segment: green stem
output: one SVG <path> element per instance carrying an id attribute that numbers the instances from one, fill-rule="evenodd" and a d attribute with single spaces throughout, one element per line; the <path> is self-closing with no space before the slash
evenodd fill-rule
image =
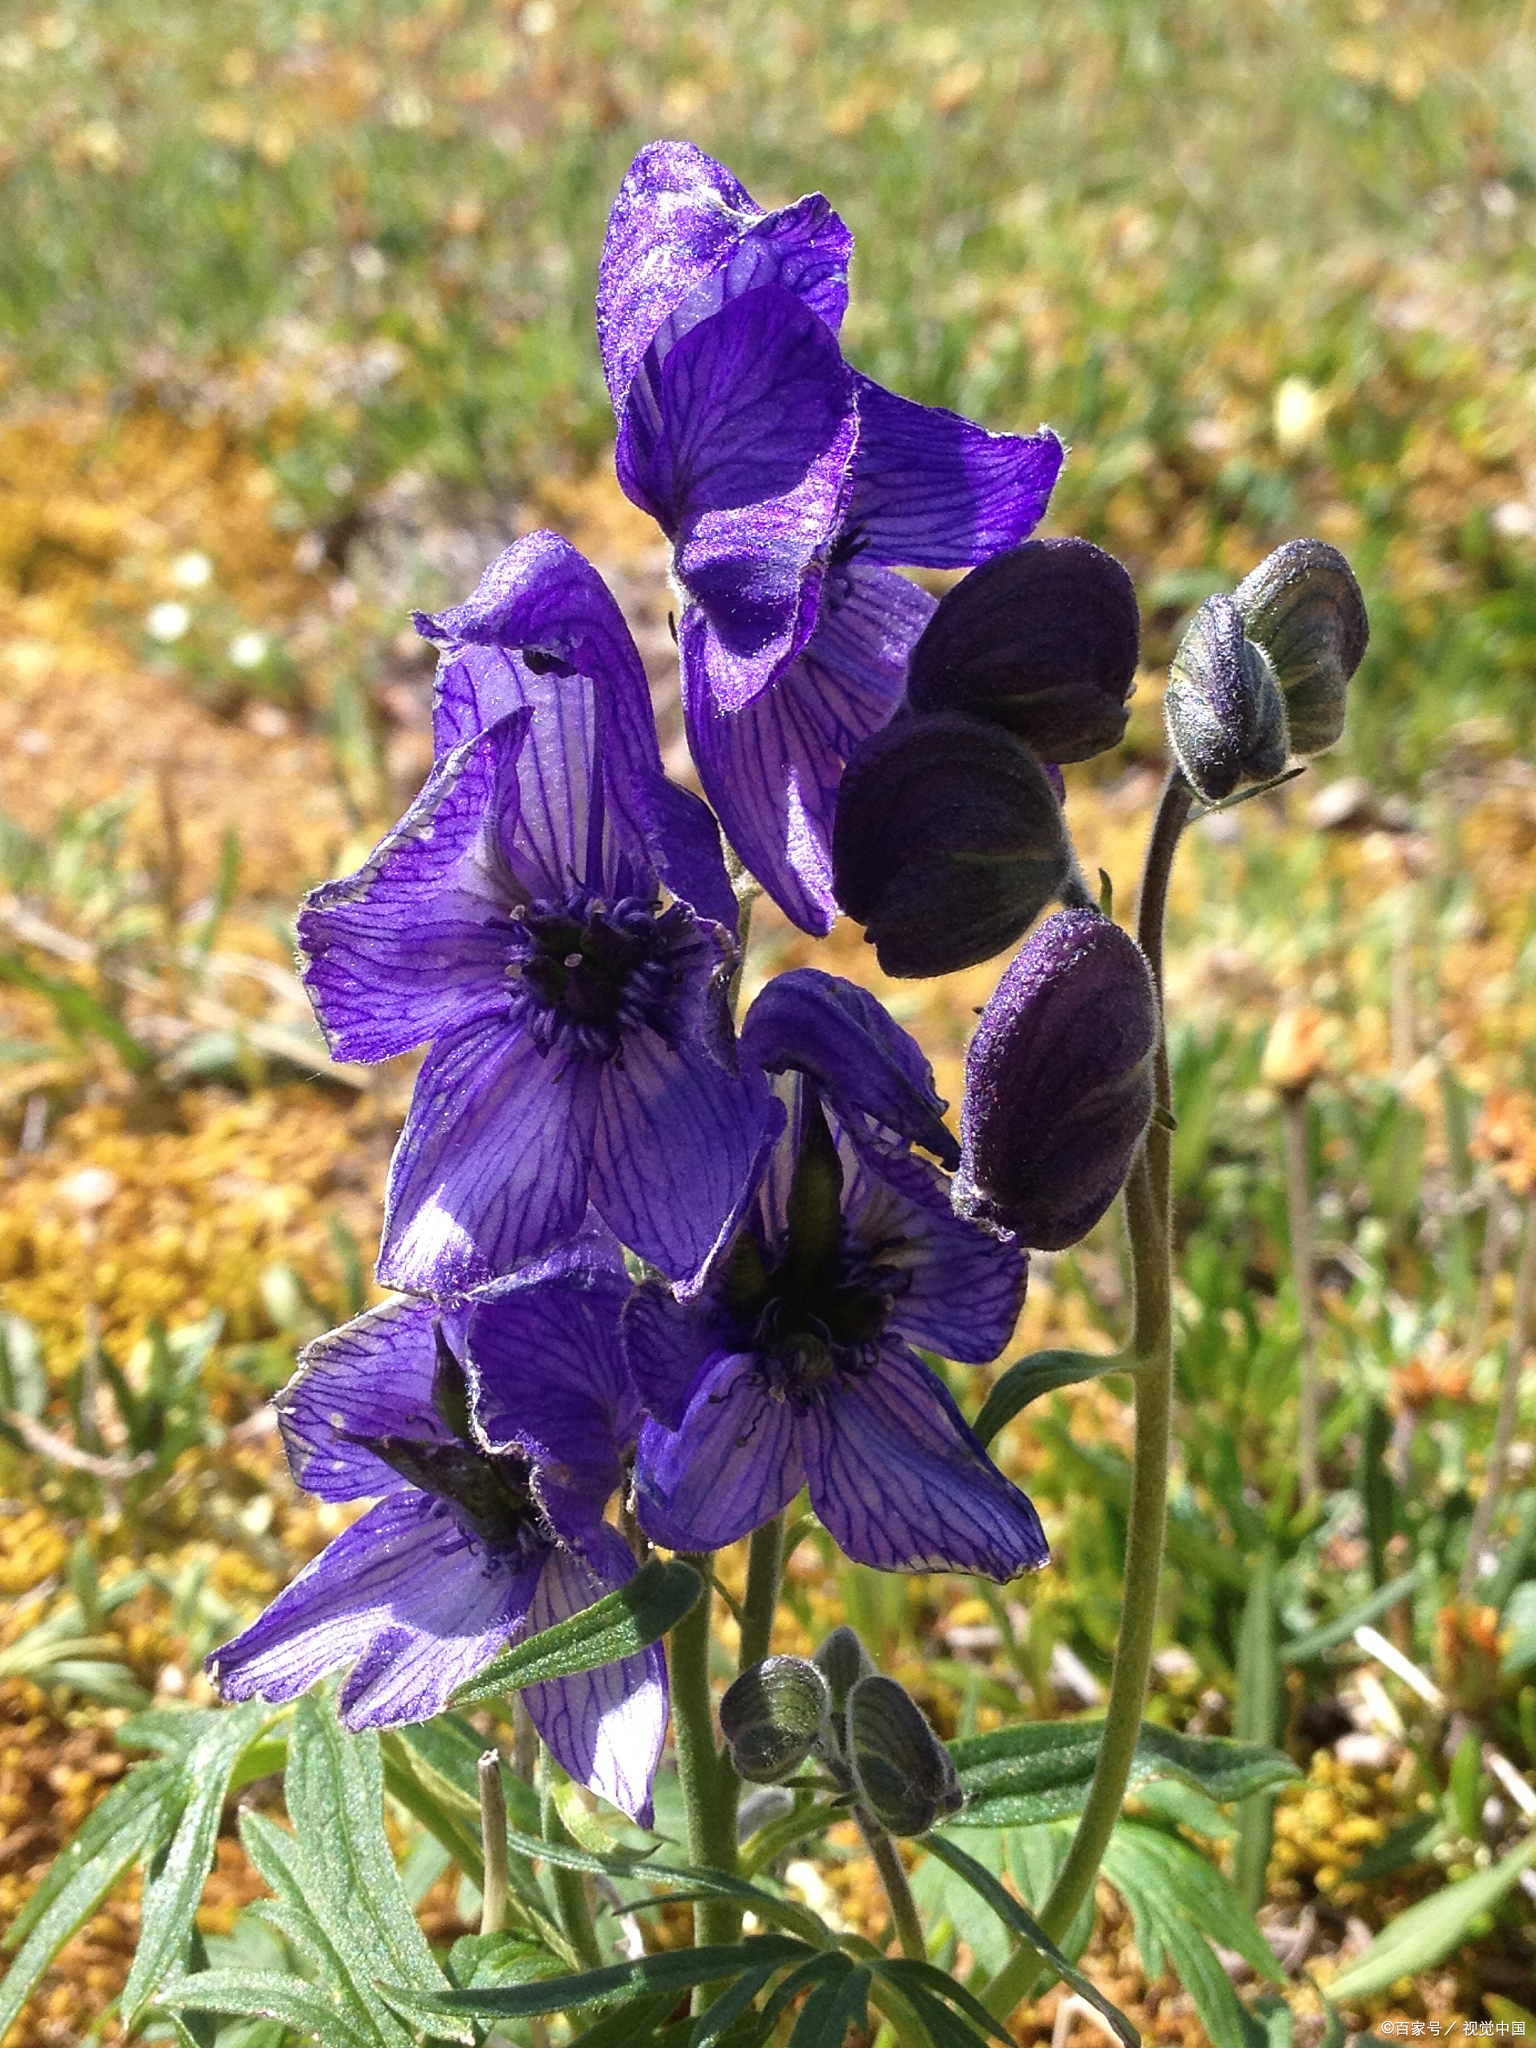
<path id="1" fill-rule="evenodd" d="M 866 1809 L 855 1805 L 854 1817 L 873 1860 L 889 1903 L 896 1932 L 903 1955 L 910 1960 L 927 1961 L 927 1947 L 922 1927 L 904 1867 L 894 1841 Z"/>
<path id="2" fill-rule="evenodd" d="M 707 1592 L 671 1631 L 669 1642 L 672 1718 L 679 1781 L 684 1803 L 690 1858 L 693 1863 L 732 1875 L 737 1869 L 736 1811 L 739 1782 L 727 1754 L 717 1747 L 709 1665 L 712 1601 Z M 741 1908 L 735 1900 L 711 1897 L 694 1903 L 695 1946 L 729 1943 L 739 1938 Z M 709 1584 L 713 1560 L 708 1553 L 685 1558 Z"/>
<path id="3" fill-rule="evenodd" d="M 599 1969 L 607 1962 L 597 1938 L 584 1874 L 551 1862 L 547 1867 L 555 1903 L 557 1921 L 582 1969 Z M 559 1814 L 555 1793 L 558 1773 L 561 1779 L 565 1775 L 546 1748 L 541 1756 L 540 1834 L 550 1845 L 569 1845 L 570 1837 Z"/>
<path id="4" fill-rule="evenodd" d="M 764 1660 L 770 1654 L 772 1627 L 776 1612 L 785 1554 L 785 1516 L 782 1510 L 754 1532 L 750 1540 L 746 1588 L 741 1617 L 738 1669 L 743 1672 Z"/>
<path id="5" fill-rule="evenodd" d="M 1128 1179 L 1125 1202 L 1133 1269 L 1134 1446 L 1121 1621 L 1102 1739 L 1089 1794 L 1065 1863 L 1038 1917 L 1046 1933 L 1059 1943 L 1090 1892 L 1123 1803 L 1141 1723 L 1154 1644 L 1165 1535 L 1173 1382 L 1171 1232 L 1171 1134 L 1165 1122 L 1154 1118 Z M 1148 848 L 1138 908 L 1138 938 L 1152 970 L 1161 1003 L 1163 979 L 1163 927 L 1174 853 L 1191 808 L 1192 794 L 1175 770 L 1163 791 Z M 986 1989 L 982 2002 L 1001 2019 L 1029 1997 L 1045 1966 L 1034 1949 L 1021 1945 Z M 1171 1109 L 1166 1040 L 1160 1022 L 1155 1064 L 1157 1104 Z"/>

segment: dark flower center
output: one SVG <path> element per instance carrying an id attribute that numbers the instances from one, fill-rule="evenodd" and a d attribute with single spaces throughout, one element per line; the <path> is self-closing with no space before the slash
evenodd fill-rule
<path id="1" fill-rule="evenodd" d="M 675 903 L 663 910 L 653 899 L 631 895 L 609 904 L 580 884 L 558 903 L 536 902 L 513 922 L 509 974 L 515 986 L 514 1014 L 544 1054 L 553 1050 L 608 1061 L 620 1056 L 625 1033 L 649 1027 L 675 1050 L 680 1033 L 683 997 L 690 968 L 702 958 L 703 941 L 688 907 Z"/>
<path id="2" fill-rule="evenodd" d="M 435 1420 L 453 1432 L 452 1441 L 390 1433 L 379 1436 L 342 1432 L 342 1440 L 368 1450 L 421 1491 L 435 1497 L 468 1534 L 502 1556 L 531 1557 L 549 1545 L 532 1489 L 530 1462 L 517 1451 L 489 1455 L 470 1438 L 468 1393 L 463 1366 L 450 1349 L 439 1324 L 436 1329 L 437 1356 L 431 1398 Z"/>
<path id="3" fill-rule="evenodd" d="M 733 1249 L 725 1280 L 726 1300 L 742 1331 L 741 1350 L 755 1353 L 765 1392 L 805 1409 L 835 1376 L 867 1377 L 878 1364 L 881 1337 L 894 1302 L 890 1273 L 878 1268 L 868 1252 L 846 1229 L 842 1215 L 843 1166 L 818 1104 L 807 1115 L 787 1206 L 784 1242 L 768 1255 L 749 1231 L 743 1230 Z"/>
<path id="4" fill-rule="evenodd" d="M 848 601 L 853 592 L 852 564 L 869 546 L 869 538 L 861 526 L 851 525 L 841 531 L 834 542 L 828 557 L 820 598 L 821 610 L 832 616 Z"/>

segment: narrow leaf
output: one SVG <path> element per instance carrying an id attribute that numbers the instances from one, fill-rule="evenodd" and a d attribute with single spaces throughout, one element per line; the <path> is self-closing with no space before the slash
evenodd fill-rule
<path id="1" fill-rule="evenodd" d="M 1259 1745 L 1273 1745 L 1280 1721 L 1281 1675 L 1277 1657 L 1273 1554 L 1265 1550 L 1258 1559 L 1244 1606 L 1238 1641 L 1235 1736 Z M 1239 1804 L 1234 1879 L 1238 1895 L 1251 1912 L 1262 1903 L 1273 1832 L 1273 1792 L 1252 1793 Z"/>
<path id="2" fill-rule="evenodd" d="M 985 2033 L 1007 2043 L 1010 2039 L 1005 2027 L 968 1990 L 931 1963 L 907 1958 L 882 1959 L 871 1965 L 879 1974 L 896 1983 L 909 1997 L 915 1991 L 925 1989 L 939 2002 L 946 2000 L 958 2008 L 963 2016 Z"/>
<path id="3" fill-rule="evenodd" d="M 983 1865 L 940 1834 L 929 1836 L 925 1847 L 976 1891 L 1020 1938 L 1033 1948 L 1077 1994 L 1088 2002 L 1129 2048 L 1139 2048 L 1140 2036 L 1126 2017 L 1067 1958 L 1033 1917 Z"/>
<path id="4" fill-rule="evenodd" d="M 997 1378 L 972 1426 L 983 1445 L 989 1444 L 1002 1428 L 1028 1404 L 1047 1393 L 1129 1368 L 1123 1354 L 1097 1355 L 1069 1350 L 1051 1349 L 1030 1354 L 1011 1365 Z"/>
<path id="5" fill-rule="evenodd" d="M 661 1952 L 597 1970 L 537 1984 L 482 1991 L 445 1991 L 422 2003 L 431 2011 L 493 2019 L 566 2012 L 635 1992 L 681 1992 L 698 1984 L 735 1976 L 745 1969 L 759 1969 L 766 1963 L 787 1964 L 815 1954 L 805 1944 L 781 1935 L 752 1936 L 739 1943 Z"/>
<path id="6" fill-rule="evenodd" d="M 1029 1826 L 1081 1812 L 1095 1768 L 1104 1725 L 1102 1720 L 1074 1722 L 1027 1723 L 956 1741 L 949 1746 L 968 1802 L 949 1826 Z M 1221 1804 L 1288 1782 L 1300 1775 L 1287 1758 L 1270 1748 L 1213 1737 L 1192 1737 L 1143 1722 L 1133 1760 L 1128 1791 L 1156 1778 L 1177 1778 Z"/>
<path id="7" fill-rule="evenodd" d="M 270 2019 L 321 2043 L 323 2048 L 373 2048 L 374 2035 L 361 2032 L 325 1988 L 284 1973 L 213 1970 L 172 1981 L 159 1989 L 155 2004 L 172 2012 L 211 2012 L 223 2015 Z"/>
<path id="8" fill-rule="evenodd" d="M 1370 1596 L 1332 1621 L 1279 1644 L 1279 1655 L 1286 1662 L 1301 1663 L 1319 1655 L 1322 1651 L 1351 1636 L 1357 1628 L 1374 1621 L 1400 1601 L 1409 1596 L 1419 1582 L 1420 1570 L 1416 1568 L 1376 1589 Z"/>
<path id="9" fill-rule="evenodd" d="M 1399 1977 L 1414 1976 L 1440 1962 L 1464 1937 L 1475 1919 L 1495 1906 L 1536 1859 L 1536 1838 L 1534 1834 L 1489 1868 L 1437 1892 L 1403 1911 L 1379 1933 L 1368 1948 L 1329 1983 L 1329 1996 L 1336 2001 L 1366 1997 L 1389 1986 Z"/>
<path id="10" fill-rule="evenodd" d="M 576 1674 L 631 1657 L 660 1638 L 693 1607 L 703 1591 L 703 1580 L 691 1567 L 675 1559 L 648 1563 L 631 1581 L 570 1618 L 523 1641 L 491 1663 L 454 1695 L 454 1705 L 462 1708 L 530 1686 Z"/>
<path id="11" fill-rule="evenodd" d="M 144 1888 L 138 1944 L 121 2001 L 125 2021 L 131 2032 L 157 1984 L 174 1969 L 184 1964 L 195 1915 L 215 1853 L 220 1820 L 234 1769 L 242 1753 L 255 1741 L 273 1712 L 263 1701 L 254 1701 L 215 1714 L 189 1752 L 185 1765 L 191 1793 L 164 1858 Z"/>

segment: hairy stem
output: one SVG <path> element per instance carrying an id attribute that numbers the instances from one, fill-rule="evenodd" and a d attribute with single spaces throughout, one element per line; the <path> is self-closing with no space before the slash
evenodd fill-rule
<path id="1" fill-rule="evenodd" d="M 1458 1588 L 1463 1600 L 1473 1596 L 1481 1571 L 1481 1560 L 1489 1538 L 1516 1430 L 1521 1369 L 1531 1340 L 1533 1315 L 1536 1310 L 1536 1189 L 1528 1200 L 1524 1242 L 1516 1279 L 1510 1331 L 1494 1434 L 1490 1447 L 1484 1486 L 1475 1508 Z"/>
<path id="2" fill-rule="evenodd" d="M 873 1860 L 888 1901 L 902 1954 L 910 1960 L 927 1961 L 927 1947 L 921 1923 L 899 1852 L 893 1839 L 864 1807 L 855 1806 L 854 1817 Z"/>
<path id="3" fill-rule="evenodd" d="M 711 1599 L 708 1590 L 670 1633 L 669 1646 L 672 1716 L 678 1775 L 684 1802 L 690 1858 L 696 1864 L 734 1875 L 737 1867 L 736 1811 L 739 1782 L 727 1754 L 717 1747 L 709 1670 Z M 739 1938 L 741 1906 L 731 1899 L 709 1898 L 694 1904 L 694 1939 L 697 1946 L 727 1943 Z M 685 1558 L 709 1585 L 713 1562 L 712 1552 Z M 695 2001 L 701 2008 L 710 2002 L 704 1986 Z"/>
<path id="4" fill-rule="evenodd" d="M 1307 1098 L 1305 1087 L 1282 1089 L 1280 1097 L 1284 1162 L 1294 1282 L 1297 1294 L 1300 1347 L 1300 1386 L 1298 1464 L 1301 1503 L 1314 1499 L 1320 1490 L 1320 1395 L 1317 1358 L 1317 1318 L 1307 1140 Z"/>
<path id="5" fill-rule="evenodd" d="M 742 1608 L 738 1668 L 742 1672 L 763 1661 L 770 1654 L 772 1627 L 777 1607 L 785 1554 L 785 1516 L 782 1510 L 754 1532 L 750 1540 L 746 1590 Z"/>
<path id="6" fill-rule="evenodd" d="M 1093 1887 L 1109 1838 L 1120 1815 L 1139 1732 L 1154 1644 L 1164 1547 L 1173 1383 L 1171 1238 L 1171 1132 L 1162 1118 L 1153 1118 L 1126 1185 L 1125 1203 L 1133 1271 L 1134 1449 L 1121 1620 L 1102 1739 L 1089 1794 L 1067 1857 L 1038 1918 L 1046 1933 L 1059 1943 Z M 1163 983 L 1163 929 L 1173 858 L 1192 803 L 1191 792 L 1176 771 L 1165 786 L 1148 845 L 1138 908 L 1138 939 L 1152 969 L 1161 1007 Z M 1021 1945 L 986 1989 L 982 2002 L 1002 2019 L 1030 1994 L 1044 1968 L 1036 1951 Z M 1165 1035 L 1160 1022 L 1156 1058 L 1156 1101 L 1165 1113 L 1172 1108 Z"/>
<path id="7" fill-rule="evenodd" d="M 547 1867 L 556 1907 L 556 1920 L 583 1970 L 601 1968 L 609 1958 L 604 1956 L 596 1934 L 586 1878 L 582 1873 L 551 1862 Z M 544 1840 L 554 1846 L 566 1845 L 571 1841 L 556 1804 L 555 1786 L 565 1775 L 546 1748 L 541 1757 L 540 1831 Z"/>

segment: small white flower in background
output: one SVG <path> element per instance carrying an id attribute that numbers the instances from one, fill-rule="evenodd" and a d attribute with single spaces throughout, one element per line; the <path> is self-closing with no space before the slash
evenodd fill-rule
<path id="1" fill-rule="evenodd" d="M 178 588 L 189 591 L 203 588 L 211 581 L 214 566 L 206 554 L 199 552 L 190 552 L 180 557 L 174 564 L 171 572 L 172 580 Z"/>
<path id="2" fill-rule="evenodd" d="M 1273 409 L 1274 434 L 1282 452 L 1291 453 L 1303 448 L 1316 439 L 1325 421 L 1329 407 L 1326 397 L 1304 377 L 1295 374 L 1282 381 L 1275 394 Z"/>
<path id="3" fill-rule="evenodd" d="M 145 621 L 146 629 L 152 638 L 167 645 L 183 637 L 191 621 L 191 612 L 185 604 L 173 600 L 156 604 L 149 610 Z"/>
<path id="4" fill-rule="evenodd" d="M 267 655 L 269 644 L 266 636 L 256 630 L 248 630 L 237 635 L 230 643 L 227 651 L 230 662 L 238 669 L 249 670 L 259 666 Z"/>

